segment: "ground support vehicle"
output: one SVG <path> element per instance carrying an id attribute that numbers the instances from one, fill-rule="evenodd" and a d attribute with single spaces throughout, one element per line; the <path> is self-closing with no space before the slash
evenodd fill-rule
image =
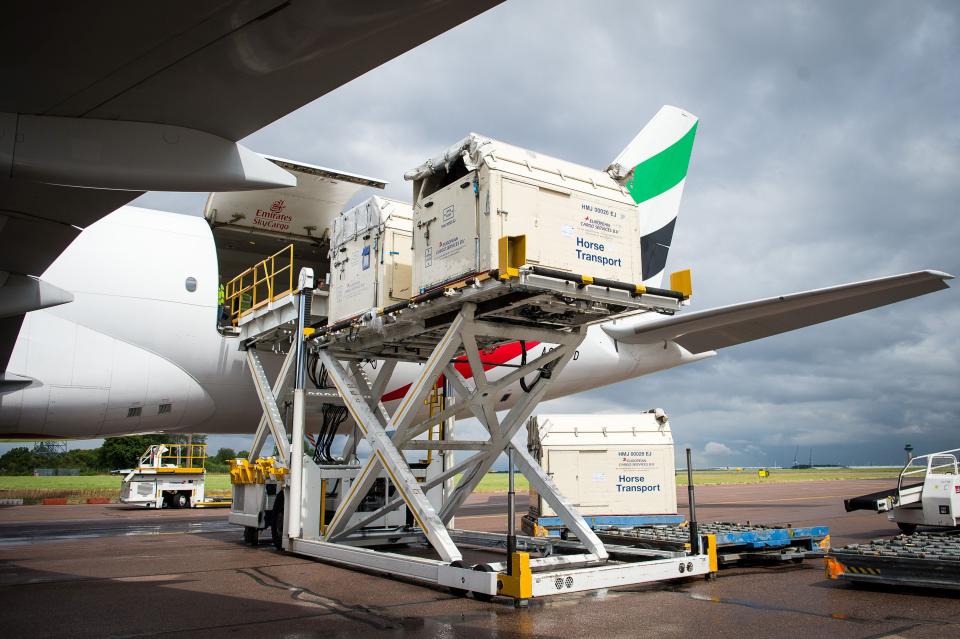
<path id="1" fill-rule="evenodd" d="M 848 512 L 856 510 L 873 510 L 886 513 L 889 520 L 896 523 L 902 532 L 908 535 L 916 531 L 918 526 L 942 528 L 960 528 L 960 465 L 958 461 L 960 448 L 912 457 L 900 472 L 896 488 L 844 500 L 845 507 Z"/>
<path id="2" fill-rule="evenodd" d="M 303 269 L 297 290 L 298 320 L 292 324 L 285 315 L 240 325 L 240 336 L 264 411 L 249 455 L 255 460 L 271 436 L 286 470 L 282 481 L 264 479 L 263 495 L 271 482 L 276 486 L 272 504 L 255 488 L 256 514 L 247 498 L 250 483 L 234 483 L 234 506 L 229 520 L 260 530 L 271 520 L 274 542 L 287 551 L 343 565 L 450 588 L 454 593 L 488 599 L 499 594 L 521 604 L 532 597 L 709 574 L 717 570 L 713 544 L 693 531 L 691 549 L 644 549 L 605 545 L 530 454 L 519 431 L 583 340 L 587 325 L 629 311 L 675 312 L 685 296 L 682 292 L 612 283 L 595 284 L 588 278 L 510 262 L 508 241 L 501 256 L 504 268 L 466 279 L 356 319 L 315 327 L 306 326 L 313 274 Z M 502 453 L 506 453 L 573 534 L 575 541 L 520 536 L 513 529 L 512 509 L 508 509 L 509 532 L 505 535 L 455 529 L 453 515 Z M 535 358 L 497 377 L 482 361 L 484 352 L 523 339 L 552 345 Z M 408 386 L 392 414 L 381 399 L 398 361 L 420 362 L 420 376 Z M 521 399 L 501 418 L 493 408 L 505 388 L 525 377 L 532 383 Z M 457 438 L 455 424 L 457 415 L 473 415 L 490 436 L 479 440 Z M 257 351 L 287 352 L 282 369 L 271 388 Z M 305 444 L 307 415 L 324 417 L 312 455 Z M 320 444 L 329 425 L 344 443 L 339 454 Z M 289 432 L 277 404 L 293 396 L 293 409 Z M 484 561 L 467 564 L 462 548 L 484 551 Z M 356 453 L 362 440 L 372 451 L 365 459 Z M 429 417 L 421 417 L 423 403 L 432 403 Z M 316 389 L 306 389 L 307 375 L 316 381 Z M 452 451 L 471 455 L 455 462 Z M 438 453 L 425 460 L 418 456 L 431 451 Z M 433 402 L 442 388 L 443 402 Z"/>
<path id="3" fill-rule="evenodd" d="M 830 550 L 825 557 L 826 573 L 829 578 L 846 580 L 856 583 L 864 583 L 960 590 L 960 531 L 916 533 L 910 535 L 900 535 L 891 539 L 878 539 L 866 544 L 854 544 Z"/>
<path id="4" fill-rule="evenodd" d="M 143 453 L 136 468 L 112 471 L 123 476 L 120 499 L 121 503 L 141 505 L 150 508 L 187 508 L 205 503 L 205 444 L 159 444 L 151 446 Z"/>

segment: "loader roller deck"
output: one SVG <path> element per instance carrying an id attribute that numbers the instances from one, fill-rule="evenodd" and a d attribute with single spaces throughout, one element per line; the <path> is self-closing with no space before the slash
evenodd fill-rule
<path id="1" fill-rule="evenodd" d="M 853 544 L 829 551 L 825 558 L 827 576 L 833 579 L 841 579 L 857 583 L 869 583 L 899 586 L 960 590 L 960 531 L 952 531 L 940 533 L 917 533 L 910 535 L 900 535 L 891 539 L 877 539 L 865 544 Z"/>
<path id="2" fill-rule="evenodd" d="M 684 295 L 678 291 L 650 288 L 628 283 L 597 280 L 586 276 L 533 266 L 520 268 L 518 276 L 502 280 L 496 270 L 477 274 L 414 298 L 409 301 L 382 308 L 326 326 L 316 326 L 310 342 L 334 355 L 353 358 L 394 359 L 423 362 L 427 360 L 466 303 L 475 304 L 475 319 L 525 331 L 534 339 L 546 340 L 552 332 L 566 333 L 579 327 L 610 320 L 623 314 L 644 311 L 672 314 L 680 309 Z M 260 326 L 241 329 L 241 337 L 246 347 L 287 347 L 293 333 L 293 317 L 284 317 L 285 321 L 265 330 Z M 513 340 L 478 334 L 477 341 L 480 349 L 491 349 Z"/>

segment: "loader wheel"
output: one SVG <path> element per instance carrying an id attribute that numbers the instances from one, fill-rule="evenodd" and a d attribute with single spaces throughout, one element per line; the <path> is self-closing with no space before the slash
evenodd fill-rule
<path id="1" fill-rule="evenodd" d="M 917 529 L 917 524 L 898 522 L 897 525 L 899 529 L 903 534 L 908 535 L 912 535 Z"/>
<path id="2" fill-rule="evenodd" d="M 272 512 L 271 532 L 272 542 L 277 550 L 283 550 L 284 503 L 284 495 L 281 491 L 275 499 Z"/>
<path id="3" fill-rule="evenodd" d="M 451 594 L 457 597 L 466 597 L 468 593 L 468 590 L 454 587 L 450 585 L 449 590 Z M 450 564 L 451 567 L 464 568 L 465 566 L 461 560 L 456 560 Z"/>
<path id="4" fill-rule="evenodd" d="M 253 546 L 257 546 L 259 542 L 259 532 L 258 528 L 249 526 L 244 526 L 244 542 L 248 544 Z"/>
<path id="5" fill-rule="evenodd" d="M 188 508 L 190 504 L 190 500 L 187 494 L 183 493 L 176 493 L 171 496 L 170 504 L 174 508 Z"/>
<path id="6" fill-rule="evenodd" d="M 493 595 L 474 591 L 473 594 L 474 598 L 482 602 L 489 602 L 493 600 Z M 474 571 L 483 572 L 493 572 L 493 569 L 489 565 L 485 564 L 476 564 L 473 569 Z"/>

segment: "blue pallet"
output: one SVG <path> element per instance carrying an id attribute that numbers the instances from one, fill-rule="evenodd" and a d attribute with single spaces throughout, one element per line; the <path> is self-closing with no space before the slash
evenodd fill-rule
<path id="1" fill-rule="evenodd" d="M 825 526 L 809 526 L 811 527 L 758 528 L 747 531 L 732 531 L 715 533 L 718 548 L 745 547 L 756 549 L 782 548 L 790 546 L 797 542 L 808 542 L 809 548 L 829 535 L 829 528 Z M 621 515 L 617 516 L 584 516 L 585 520 L 591 528 L 598 529 L 615 527 L 622 528 L 663 525 L 675 526 L 683 523 L 686 519 L 680 515 Z M 560 517 L 539 517 L 532 521 L 546 529 L 551 537 L 559 537 L 564 525 Z"/>
<path id="2" fill-rule="evenodd" d="M 746 546 L 758 549 L 767 548 L 786 547 L 797 541 L 820 541 L 829 534 L 829 528 L 824 526 L 809 527 L 759 529 L 751 531 L 723 532 L 716 534 L 718 547 L 731 546 Z"/>

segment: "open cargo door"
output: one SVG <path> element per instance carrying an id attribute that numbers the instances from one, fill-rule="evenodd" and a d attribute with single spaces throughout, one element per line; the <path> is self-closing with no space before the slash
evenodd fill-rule
<path id="1" fill-rule="evenodd" d="M 212 228 L 218 255 L 219 271 L 223 281 L 228 281 L 246 269 L 280 251 L 290 244 L 294 245 L 294 280 L 301 267 L 313 267 L 317 284 L 322 286 L 329 268 L 328 252 L 332 221 L 356 194 L 365 187 L 383 189 L 388 182 L 381 180 L 273 157 L 264 157 L 297 177 L 297 187 L 239 192 L 212 192 L 204 208 L 204 216 Z"/>

